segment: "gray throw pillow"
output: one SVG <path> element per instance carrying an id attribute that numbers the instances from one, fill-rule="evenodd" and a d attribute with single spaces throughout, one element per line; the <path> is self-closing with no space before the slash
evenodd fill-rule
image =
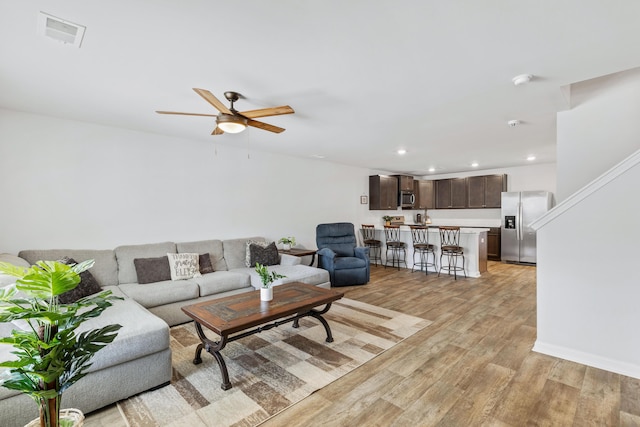
<path id="1" fill-rule="evenodd" d="M 162 257 L 148 258 L 138 258 L 134 259 L 134 264 L 139 284 L 144 284 L 171 280 L 171 276 L 169 263 L 167 255 Z"/>
<path id="2" fill-rule="evenodd" d="M 270 244 L 265 247 L 258 244 L 252 244 L 249 246 L 250 252 L 250 267 L 255 267 L 256 263 L 269 266 L 279 264 L 279 256 L 277 248 L 275 242 L 271 242 Z"/>
<path id="3" fill-rule="evenodd" d="M 204 254 L 200 254 L 199 257 L 199 262 L 200 272 L 201 274 L 212 273 L 214 272 L 214 269 L 212 265 L 210 256 L 209 252 Z"/>
<path id="4" fill-rule="evenodd" d="M 63 304 L 67 304 L 75 302 L 81 298 L 101 292 L 102 289 L 92 274 L 87 269 L 79 274 L 81 281 L 75 288 L 60 295 L 58 297 L 59 302 Z M 65 257 L 58 261 L 67 265 L 78 264 L 73 258 Z"/>

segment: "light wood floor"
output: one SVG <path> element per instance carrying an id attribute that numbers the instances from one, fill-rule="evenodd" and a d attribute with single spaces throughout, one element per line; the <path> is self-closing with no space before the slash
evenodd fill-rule
<path id="1" fill-rule="evenodd" d="M 536 336 L 535 267 L 490 263 L 488 272 L 478 279 L 450 278 L 372 266 L 372 280 L 368 285 L 344 288 L 347 297 L 431 320 L 431 325 L 378 357 L 267 421 L 262 426 L 522 426 L 640 426 L 640 380 L 531 352 Z"/>

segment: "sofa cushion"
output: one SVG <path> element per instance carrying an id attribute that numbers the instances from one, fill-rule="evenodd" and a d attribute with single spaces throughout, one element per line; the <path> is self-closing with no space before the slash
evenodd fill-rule
<path id="1" fill-rule="evenodd" d="M 303 265 L 277 265 L 269 267 L 269 271 L 273 271 L 286 277 L 275 281 L 274 285 L 293 282 L 300 282 L 315 285 L 319 285 L 330 281 L 329 273 L 326 270 Z M 246 267 L 232 270 L 232 272 L 244 273 L 250 276 L 251 285 L 257 289 L 262 287 L 261 279 L 257 272 L 252 268 Z"/>
<path id="2" fill-rule="evenodd" d="M 65 304 L 69 304 L 87 296 L 101 292 L 102 289 L 94 277 L 88 269 L 79 274 L 80 278 L 80 283 L 73 289 L 62 294 L 58 298 L 60 303 Z M 59 262 L 69 265 L 78 263 L 73 258 L 63 257 Z"/>
<path id="3" fill-rule="evenodd" d="M 171 280 L 183 280 L 192 278 L 201 275 L 199 264 L 199 253 L 167 253 L 171 274 Z"/>
<path id="4" fill-rule="evenodd" d="M 251 237 L 249 238 L 245 238 L 226 240 L 223 241 L 224 258 L 228 269 L 247 268 L 246 261 L 247 246 L 246 242 L 249 240 L 263 242 L 266 240 L 261 237 Z"/>
<path id="5" fill-rule="evenodd" d="M 31 266 L 27 261 L 15 255 L 10 254 L 6 253 L 2 253 L 0 256 L 0 262 L 4 263 L 8 263 L 18 267 L 23 267 L 27 268 Z M 15 283 L 17 279 L 15 276 L 0 273 L 0 287 L 2 287 Z"/>
<path id="6" fill-rule="evenodd" d="M 154 307 L 165 304 L 192 299 L 199 297 L 199 286 L 191 279 L 186 280 L 157 282 L 141 285 L 137 283 L 122 284 L 119 287 L 125 294 L 146 308 Z"/>
<path id="7" fill-rule="evenodd" d="M 197 283 L 200 289 L 200 295 L 201 297 L 243 288 L 247 287 L 251 285 L 250 278 L 247 274 L 238 272 L 222 271 L 215 271 L 217 272 L 202 275 L 201 277 L 194 277 L 192 280 Z"/>
<path id="8" fill-rule="evenodd" d="M 366 267 L 366 261 L 360 258 L 352 257 L 337 257 L 334 259 L 335 265 L 335 270 L 349 269 L 358 268 L 362 268 Z"/>
<path id="9" fill-rule="evenodd" d="M 114 250 L 117 262 L 119 284 L 137 283 L 137 274 L 135 268 L 134 259 L 139 258 L 146 258 L 166 256 L 169 253 L 176 253 L 176 245 L 172 242 L 164 242 L 160 243 L 137 245 L 131 245 L 119 246 Z"/>
<path id="10" fill-rule="evenodd" d="M 212 265 L 215 271 L 226 270 L 228 269 L 224 258 L 223 247 L 223 242 L 220 240 L 202 240 L 204 241 L 184 242 L 176 243 L 177 252 L 187 252 L 203 254 L 204 253 L 209 253 Z"/>
<path id="11" fill-rule="evenodd" d="M 50 249 L 48 250 L 28 250 L 20 251 L 18 255 L 23 258 L 32 265 L 41 260 L 57 260 L 66 257 L 72 258 L 78 262 L 82 262 L 92 258 L 95 262 L 94 266 L 89 270 L 101 287 L 118 285 L 118 264 L 113 250 L 93 250 L 71 249 Z"/>
<path id="12" fill-rule="evenodd" d="M 248 267 L 254 267 L 258 264 L 270 266 L 275 265 L 279 263 L 279 256 L 277 248 L 274 241 L 264 247 L 262 244 L 257 244 L 253 243 L 249 244 L 249 253 L 250 255 Z"/>
<path id="13" fill-rule="evenodd" d="M 136 270 L 137 280 L 138 284 L 144 284 L 157 282 L 171 280 L 171 275 L 168 258 L 166 255 L 162 257 L 146 258 L 138 258 L 134 259 L 134 265 Z"/>

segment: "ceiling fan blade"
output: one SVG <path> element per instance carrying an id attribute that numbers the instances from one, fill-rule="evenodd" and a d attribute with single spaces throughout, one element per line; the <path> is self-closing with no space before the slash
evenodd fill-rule
<path id="1" fill-rule="evenodd" d="M 182 112 L 166 111 L 156 111 L 156 113 L 161 114 L 167 114 L 180 115 L 197 116 L 216 117 L 217 117 L 217 115 L 211 114 L 191 113 Z"/>
<path id="2" fill-rule="evenodd" d="M 247 118 L 257 118 L 261 117 L 281 115 L 286 114 L 291 114 L 295 112 L 290 106 L 286 105 L 285 106 L 281 106 L 261 109 L 248 111 L 240 112 L 241 115 Z"/>
<path id="3" fill-rule="evenodd" d="M 272 125 L 262 122 L 250 119 L 247 120 L 247 125 L 258 128 L 276 133 L 280 133 L 284 131 L 285 131 L 285 129 Z"/>
<path id="4" fill-rule="evenodd" d="M 204 89 L 192 88 L 197 93 L 218 110 L 223 113 L 228 114 L 233 114 L 229 108 L 227 107 L 213 95 L 210 91 Z"/>
<path id="5" fill-rule="evenodd" d="M 224 134 L 224 130 L 223 132 L 219 127 L 216 126 L 216 127 L 213 131 L 211 135 L 220 135 Z"/>

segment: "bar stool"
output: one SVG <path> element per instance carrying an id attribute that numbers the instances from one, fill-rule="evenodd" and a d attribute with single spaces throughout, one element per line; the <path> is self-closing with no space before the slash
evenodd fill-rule
<path id="1" fill-rule="evenodd" d="M 400 269 L 400 263 L 404 263 L 406 268 L 406 245 L 400 238 L 400 227 L 397 225 L 385 225 L 384 228 L 387 250 L 386 248 L 386 254 L 385 269 L 391 259 L 391 261 L 391 267 L 397 266 L 398 270 Z M 389 251 L 391 251 L 391 258 L 389 256 Z M 400 258 L 400 254 L 402 251 L 402 258 Z"/>
<path id="2" fill-rule="evenodd" d="M 436 271 L 437 269 L 434 245 L 430 244 L 429 243 L 428 227 L 419 225 L 410 225 L 414 251 L 413 254 L 413 262 L 412 273 L 417 265 L 420 269 L 420 271 L 425 270 L 425 274 L 428 274 L 428 267 L 432 266 Z M 430 253 L 433 258 L 433 263 L 428 262 Z M 416 254 L 419 254 L 420 261 L 416 263 Z"/>
<path id="3" fill-rule="evenodd" d="M 374 225 L 370 225 L 362 224 L 361 229 L 362 234 L 363 238 L 363 242 L 364 246 L 370 248 L 370 255 L 369 257 L 371 262 L 375 262 L 376 267 L 379 260 L 382 265 L 381 258 L 381 241 L 376 238 L 376 231 Z"/>
<path id="4" fill-rule="evenodd" d="M 460 227 L 450 227 L 440 226 L 439 228 L 441 244 L 440 268 L 438 273 L 438 277 L 440 276 L 440 272 L 444 269 L 449 273 L 454 272 L 454 279 L 457 280 L 457 271 L 462 271 L 467 278 L 464 266 L 465 262 L 463 248 L 459 245 L 460 231 Z M 443 265 L 442 257 L 446 255 L 448 259 L 447 266 Z M 458 266 L 458 258 L 462 257 L 462 267 Z"/>

